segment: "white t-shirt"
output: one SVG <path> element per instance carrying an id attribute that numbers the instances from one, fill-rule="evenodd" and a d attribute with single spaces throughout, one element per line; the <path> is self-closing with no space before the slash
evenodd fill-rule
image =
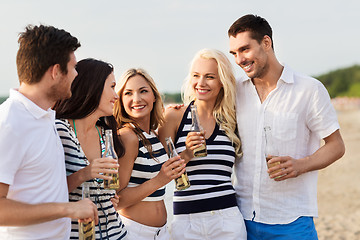
<path id="1" fill-rule="evenodd" d="M 251 80 L 246 77 L 237 81 L 236 112 L 239 132 L 242 142 L 243 158 L 235 163 L 235 180 L 234 185 L 237 195 L 237 202 L 245 219 L 268 224 L 284 224 L 292 222 L 301 216 L 317 216 L 317 171 L 308 172 L 297 177 L 278 182 L 269 178 L 265 157 L 265 140 L 264 127 L 270 126 L 272 130 L 272 142 L 276 143 L 280 156 L 290 156 L 297 159 L 313 154 L 320 146 L 320 140 L 330 135 L 339 128 L 336 113 L 332 105 L 327 91 L 323 85 L 316 79 L 296 73 L 285 65 L 283 71 L 276 88 L 268 96 L 262 104 L 255 87 Z"/>
<path id="2" fill-rule="evenodd" d="M 55 112 L 50 109 L 47 111 L 43 110 L 16 90 L 10 90 L 10 97 L 0 107 L 0 151 L 1 155 L 0 160 L 0 182 L 10 185 L 7 197 L 9 199 L 32 204 L 51 202 L 68 202 L 68 195 L 63 147 L 56 130 L 55 123 Z M 43 223 L 21 227 L 0 227 L 0 239 L 69 239 L 70 227 L 70 218 L 63 218 Z"/>

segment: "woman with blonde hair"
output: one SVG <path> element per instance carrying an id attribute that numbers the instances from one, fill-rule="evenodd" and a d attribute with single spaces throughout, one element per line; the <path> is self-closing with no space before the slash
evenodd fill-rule
<path id="1" fill-rule="evenodd" d="M 235 80 L 230 62 L 221 51 L 209 49 L 203 49 L 196 54 L 191 63 L 190 71 L 187 77 L 183 88 L 184 106 L 180 108 L 168 108 L 165 115 L 165 124 L 159 128 L 159 136 L 162 141 L 169 136 L 174 139 L 176 149 L 187 163 L 186 169 L 190 182 L 190 187 L 186 190 L 174 192 L 174 219 L 171 226 L 171 235 L 173 240 L 194 239 L 246 239 L 246 231 L 243 218 L 237 206 L 234 189 L 231 182 L 232 167 L 235 160 L 242 156 L 241 143 L 236 127 L 235 100 Z M 200 122 L 205 132 L 191 132 L 190 127 L 192 122 L 190 113 L 191 104 L 197 107 Z M 206 141 L 207 157 L 194 157 L 193 150 L 198 147 Z"/>
<path id="2" fill-rule="evenodd" d="M 118 192 L 119 197 L 118 208 L 128 232 L 127 238 L 131 240 L 152 239 L 164 239 L 168 240 L 170 237 L 166 226 L 167 218 L 167 214 L 164 202 L 165 189 L 165 185 L 182 174 L 185 170 L 184 160 L 179 160 L 180 156 L 169 159 L 163 146 L 159 140 L 155 131 L 164 121 L 163 112 L 163 102 L 152 78 L 143 69 L 130 69 L 123 74 L 118 85 L 119 87 L 118 94 L 120 99 L 115 103 L 114 110 L 114 116 L 117 122 L 119 130 L 119 134 L 125 146 L 125 153 L 123 157 L 119 158 L 119 163 L 121 167 L 119 168 L 120 188 Z"/>

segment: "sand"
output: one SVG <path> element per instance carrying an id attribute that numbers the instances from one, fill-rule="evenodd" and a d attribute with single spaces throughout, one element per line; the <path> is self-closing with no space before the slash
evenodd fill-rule
<path id="1" fill-rule="evenodd" d="M 341 130 L 340 130 L 346 146 L 346 152 L 344 156 L 333 164 L 326 168 L 319 171 L 318 190 L 318 196 L 319 218 L 315 219 L 315 223 L 320 240 L 335 240 L 339 239 L 354 240 L 360 239 L 360 150 L 360 134 L 360 110 L 351 110 L 347 111 L 338 111 L 338 117 Z"/>

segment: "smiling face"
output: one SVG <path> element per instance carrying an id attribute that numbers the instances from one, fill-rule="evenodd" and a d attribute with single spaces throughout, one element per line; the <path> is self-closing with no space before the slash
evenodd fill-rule
<path id="1" fill-rule="evenodd" d="M 240 66 L 245 72 L 249 78 L 262 78 L 267 74 L 269 66 L 267 52 L 270 40 L 270 47 L 271 45 L 271 41 L 269 37 L 265 36 L 261 43 L 251 37 L 251 33 L 248 31 L 237 33 L 236 37 L 230 36 L 230 52 L 235 58 L 236 64 Z"/>
<path id="2" fill-rule="evenodd" d="M 217 63 L 215 59 L 209 59 L 199 58 L 194 61 L 192 68 L 190 82 L 194 91 L 196 99 L 200 100 L 211 101 L 215 101 L 222 87 L 219 76 L 218 72 Z"/>
<path id="3" fill-rule="evenodd" d="M 145 122 L 148 126 L 150 122 L 150 116 L 154 106 L 155 98 L 153 91 L 151 87 L 144 77 L 140 75 L 135 75 L 127 80 L 126 85 L 125 83 L 124 89 L 121 95 L 122 102 L 126 113 L 128 114 L 130 118 L 137 122 L 141 125 L 140 121 L 141 122 Z"/>
<path id="4" fill-rule="evenodd" d="M 115 101 L 119 98 L 119 97 L 115 91 L 116 82 L 115 79 L 114 73 L 111 73 L 107 78 L 105 81 L 103 91 L 101 96 L 99 105 L 97 110 L 101 111 L 103 117 L 104 116 L 111 116 L 113 113 L 113 109 Z"/>

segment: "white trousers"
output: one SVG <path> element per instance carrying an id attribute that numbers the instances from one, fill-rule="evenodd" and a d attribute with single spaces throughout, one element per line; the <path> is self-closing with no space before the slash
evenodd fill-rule
<path id="1" fill-rule="evenodd" d="M 170 235 L 167 229 L 167 225 L 165 224 L 164 226 L 160 227 L 155 227 L 144 225 L 125 217 L 121 215 L 121 219 L 124 224 L 127 231 L 127 233 L 126 240 L 168 240 L 170 239 Z"/>
<path id="2" fill-rule="evenodd" d="M 242 215 L 237 207 L 233 207 L 222 210 L 217 210 L 200 213 L 179 215 L 175 215 L 171 225 L 171 239 L 174 240 L 247 240 L 247 235 L 244 220 Z"/>

